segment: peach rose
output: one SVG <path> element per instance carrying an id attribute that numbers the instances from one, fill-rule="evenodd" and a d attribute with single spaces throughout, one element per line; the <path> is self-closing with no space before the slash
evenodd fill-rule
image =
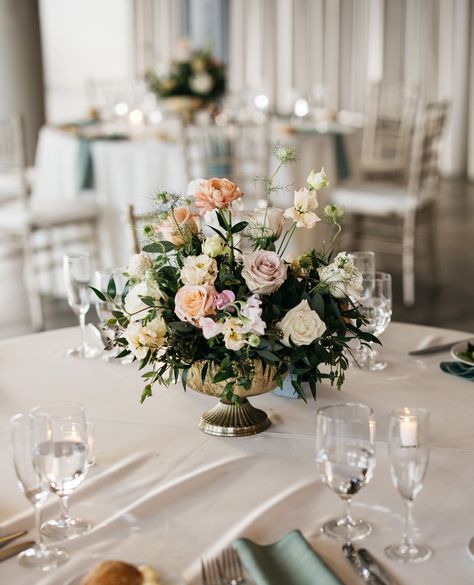
<path id="1" fill-rule="evenodd" d="M 215 313 L 214 300 L 217 291 L 212 285 L 186 285 L 179 289 L 175 297 L 175 313 L 181 321 L 188 321 L 197 327 L 201 318 Z"/>
<path id="2" fill-rule="evenodd" d="M 203 180 L 200 184 L 195 195 L 195 201 L 201 215 L 216 208 L 227 208 L 231 202 L 239 198 L 243 195 L 238 186 L 234 183 L 227 179 L 212 178 L 208 180 Z"/>
<path id="3" fill-rule="evenodd" d="M 174 218 L 172 213 L 170 212 L 167 218 L 158 225 L 158 230 L 161 234 L 164 240 L 169 241 L 177 246 L 181 246 L 190 238 L 192 234 L 197 234 L 199 230 L 198 224 L 196 218 L 198 217 L 185 208 L 174 208 Z"/>

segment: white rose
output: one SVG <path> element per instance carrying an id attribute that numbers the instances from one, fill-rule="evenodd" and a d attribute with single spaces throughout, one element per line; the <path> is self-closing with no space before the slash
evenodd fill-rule
<path id="1" fill-rule="evenodd" d="M 184 285 L 195 285 L 214 284 L 217 277 L 217 265 L 216 260 L 205 254 L 202 254 L 198 256 L 190 256 L 185 258 L 183 267 L 181 270 L 180 278 Z"/>
<path id="2" fill-rule="evenodd" d="M 298 305 L 289 311 L 279 323 L 278 325 L 283 334 L 282 342 L 286 347 L 291 347 L 290 339 L 295 346 L 308 345 L 318 338 L 322 336 L 326 330 L 326 325 L 320 318 L 316 311 L 312 310 L 306 300 L 302 300 Z"/>
<path id="3" fill-rule="evenodd" d="M 284 217 L 291 219 L 295 222 L 298 228 L 303 227 L 307 229 L 312 229 L 318 221 L 322 221 L 313 211 L 302 212 L 294 207 L 286 209 L 284 213 Z"/>
<path id="4" fill-rule="evenodd" d="M 303 188 L 294 192 L 294 208 L 301 212 L 308 212 L 313 210 L 317 208 L 318 204 L 316 191 L 307 189 L 308 188 Z"/>
<path id="5" fill-rule="evenodd" d="M 143 359 L 149 350 L 155 351 L 163 345 L 166 332 L 166 324 L 162 316 L 160 315 L 144 326 L 137 322 L 130 323 L 125 331 L 124 335 L 127 340 L 130 351 L 139 359 Z"/>
<path id="6" fill-rule="evenodd" d="M 193 91 L 198 94 L 203 95 L 209 94 L 212 89 L 214 85 L 214 81 L 210 74 L 205 71 L 194 74 L 189 81 L 189 85 L 192 90 Z"/>
<path id="7" fill-rule="evenodd" d="M 359 299 L 362 288 L 362 275 L 347 256 L 346 252 L 341 252 L 336 256 L 334 260 L 330 265 L 318 269 L 320 281 L 328 287 L 330 294 L 337 298 L 343 298 L 348 296 L 355 300 Z"/>
<path id="8" fill-rule="evenodd" d="M 312 170 L 307 178 L 307 182 L 310 187 L 315 190 L 319 190 L 326 186 L 329 186 L 330 183 L 327 179 L 327 175 L 323 166 L 320 172 L 316 173 Z"/>
<path id="9" fill-rule="evenodd" d="M 284 220 L 283 210 L 275 207 L 269 207 L 267 208 L 260 208 L 246 214 L 243 218 L 244 220 L 249 222 L 250 234 L 252 238 L 272 237 L 276 240 L 280 237 L 283 228 Z"/>
<path id="10" fill-rule="evenodd" d="M 215 235 L 207 237 L 202 246 L 202 252 L 208 256 L 212 258 L 216 258 L 218 256 L 226 254 L 229 250 L 229 248 L 224 241 L 219 235 L 215 234 Z"/>
<path id="11" fill-rule="evenodd" d="M 163 296 L 156 283 L 152 291 L 150 290 L 146 282 L 141 282 L 129 290 L 128 294 L 126 295 L 124 304 L 126 312 L 130 314 L 131 321 L 137 321 L 144 318 L 146 314 L 145 310 L 147 306 L 140 297 L 146 296 L 150 296 L 157 300 L 161 299 Z"/>
<path id="12" fill-rule="evenodd" d="M 147 270 L 152 268 L 152 261 L 150 257 L 145 252 L 141 252 L 132 257 L 129 263 L 128 269 L 128 273 L 132 278 L 143 279 L 145 275 Z"/>

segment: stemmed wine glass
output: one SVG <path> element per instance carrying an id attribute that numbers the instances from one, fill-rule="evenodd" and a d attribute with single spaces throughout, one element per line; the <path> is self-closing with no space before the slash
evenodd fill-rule
<path id="1" fill-rule="evenodd" d="M 97 270 L 95 273 L 95 287 L 101 292 L 114 297 L 115 301 L 119 301 L 126 283 L 126 279 L 123 274 L 126 270 L 123 268 L 109 268 L 111 269 Z M 99 325 L 105 332 L 111 342 L 117 334 L 117 326 L 107 324 L 113 318 L 114 304 L 108 300 L 104 301 L 97 297 L 95 301 L 96 312 L 100 321 Z M 107 346 L 102 358 L 108 362 L 121 352 L 119 347 L 112 347 L 108 350 Z M 110 290 L 109 285 L 111 277 L 113 277 L 115 290 Z"/>
<path id="2" fill-rule="evenodd" d="M 35 524 L 37 532 L 36 545 L 26 550 L 19 555 L 19 562 L 22 566 L 47 571 L 64 563 L 69 559 L 69 554 L 64 549 L 46 546 L 43 541 L 41 530 L 42 507 L 49 494 L 48 486 L 41 480 L 33 465 L 32 448 L 33 444 L 32 437 L 33 430 L 31 414 L 21 413 L 14 416 L 10 421 L 11 431 L 11 440 L 14 466 L 18 481 L 19 488 L 35 508 Z"/>
<path id="3" fill-rule="evenodd" d="M 428 433 L 429 413 L 425 409 L 417 408 L 403 408 L 393 412 L 390 418 L 388 442 L 389 457 L 392 481 L 404 500 L 405 510 L 405 525 L 402 544 L 388 546 L 385 550 L 386 555 L 391 559 L 403 562 L 419 562 L 429 559 L 433 552 L 428 546 L 414 544 L 412 510 L 414 499 L 422 489 L 429 459 L 429 448 Z"/>
<path id="4" fill-rule="evenodd" d="M 71 539 L 88 532 L 92 526 L 90 522 L 82 519 L 72 518 L 69 511 L 68 500 L 74 489 L 82 483 L 89 467 L 88 462 L 88 431 L 83 407 L 79 404 L 72 402 L 58 402 L 34 408 L 31 412 L 33 419 L 33 447 L 34 465 L 43 481 L 47 484 L 51 491 L 59 496 L 61 511 L 60 518 L 46 522 L 42 527 L 42 531 L 45 536 L 56 539 Z"/>
<path id="5" fill-rule="evenodd" d="M 79 319 L 82 337 L 82 342 L 80 347 L 68 350 L 68 355 L 83 358 L 91 358 L 95 357 L 99 354 L 99 350 L 88 345 L 86 341 L 86 335 L 85 316 L 88 311 L 90 306 L 89 285 L 91 276 L 90 261 L 90 255 L 87 253 L 79 253 L 77 254 L 65 254 L 63 257 L 63 265 L 68 304 Z"/>
<path id="6" fill-rule="evenodd" d="M 371 533 L 371 526 L 366 521 L 352 518 L 350 504 L 353 496 L 372 479 L 375 466 L 375 422 L 372 409 L 366 405 L 354 403 L 341 403 L 320 408 L 317 413 L 316 448 L 316 461 L 318 465 L 321 480 L 343 500 L 345 509 L 343 517 L 329 521 L 322 526 L 323 532 L 329 536 L 351 541 L 363 538 Z"/>
<path id="7" fill-rule="evenodd" d="M 368 273 L 364 274 L 362 284 L 363 288 L 361 297 L 359 300 L 359 310 L 368 323 L 364 325 L 364 329 L 373 335 L 378 336 L 384 332 L 390 323 L 392 312 L 392 283 L 390 274 L 382 272 L 375 272 L 374 276 Z M 387 365 L 387 362 L 377 360 L 377 353 L 371 341 L 370 352 L 363 366 L 371 371 L 376 371 L 384 369 Z"/>

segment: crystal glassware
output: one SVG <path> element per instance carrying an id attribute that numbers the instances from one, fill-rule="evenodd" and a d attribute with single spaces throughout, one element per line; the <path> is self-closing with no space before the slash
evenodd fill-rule
<path id="1" fill-rule="evenodd" d="M 19 488 L 25 496 L 32 504 L 35 510 L 35 523 L 37 534 L 36 545 L 24 551 L 18 556 L 20 564 L 25 567 L 47 571 L 64 563 L 70 558 L 66 550 L 45 545 L 40 529 L 42 516 L 42 507 L 49 494 L 48 486 L 42 481 L 33 465 L 33 435 L 32 416 L 26 413 L 21 413 L 14 416 L 10 421 L 11 433 L 11 441 L 14 466 L 18 481 Z"/>
<path id="2" fill-rule="evenodd" d="M 391 559 L 403 562 L 418 562 L 427 560 L 431 557 L 432 551 L 428 546 L 414 544 L 412 510 L 414 500 L 422 489 L 429 459 L 429 441 L 428 437 L 429 413 L 423 408 L 403 408 L 393 412 L 390 418 L 389 426 L 388 447 L 392 481 L 397 488 L 404 501 L 405 513 L 405 525 L 403 539 L 400 544 L 388 546 L 385 550 L 386 555 Z"/>
<path id="3" fill-rule="evenodd" d="M 375 465 L 375 421 L 372 409 L 366 405 L 354 403 L 341 403 L 320 408 L 317 413 L 316 446 L 316 460 L 319 469 L 320 479 L 344 501 L 344 516 L 331 520 L 323 525 L 322 530 L 326 535 L 348 541 L 358 540 L 370 534 L 372 528 L 366 521 L 352 518 L 350 506 L 352 498 L 372 478 Z"/>
<path id="4" fill-rule="evenodd" d="M 33 419 L 33 447 L 34 465 L 43 481 L 47 484 L 50 490 L 59 496 L 61 511 L 61 518 L 48 521 L 42 527 L 42 531 L 45 536 L 55 539 L 71 539 L 86 533 L 91 529 L 91 523 L 85 520 L 71 517 L 68 504 L 69 497 L 85 478 L 89 466 L 88 461 L 88 431 L 83 407 L 79 404 L 72 402 L 57 402 L 34 408 L 31 412 Z"/>
<path id="5" fill-rule="evenodd" d="M 85 318 L 90 306 L 90 296 L 89 285 L 91 276 L 90 261 L 90 257 L 88 253 L 79 253 L 77 254 L 67 254 L 63 256 L 63 262 L 64 276 L 68 303 L 73 312 L 78 316 L 82 335 L 82 342 L 79 347 L 68 350 L 68 355 L 83 358 L 91 358 L 95 357 L 100 353 L 98 349 L 90 347 L 86 341 L 86 333 Z"/>
<path id="6" fill-rule="evenodd" d="M 362 292 L 359 301 L 359 311 L 367 321 L 364 329 L 368 332 L 376 336 L 380 336 L 386 329 L 390 323 L 392 312 L 392 283 L 390 274 L 382 272 L 376 272 L 372 275 L 368 273 L 363 274 L 362 285 Z M 376 371 L 384 369 L 387 366 L 387 362 L 377 360 L 377 353 L 373 346 L 370 342 L 370 351 L 366 360 L 362 366 L 371 371 Z"/>
<path id="7" fill-rule="evenodd" d="M 119 303 L 125 287 L 127 280 L 123 273 L 125 272 L 125 268 L 108 268 L 110 269 L 96 270 L 94 277 L 94 285 L 97 290 L 114 298 L 115 302 Z M 95 306 L 98 317 L 100 321 L 99 327 L 101 327 L 107 338 L 112 343 L 116 336 L 118 331 L 118 327 L 110 322 L 114 319 L 113 312 L 115 310 L 114 303 L 107 300 L 103 301 L 98 297 L 95 298 Z M 121 350 L 119 347 L 110 347 L 110 349 L 106 348 L 102 356 L 105 361 L 109 361 L 115 358 Z M 110 281 L 113 277 L 113 283 Z"/>

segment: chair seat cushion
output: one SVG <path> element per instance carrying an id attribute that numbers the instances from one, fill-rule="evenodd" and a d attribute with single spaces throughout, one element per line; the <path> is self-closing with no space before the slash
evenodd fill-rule
<path id="1" fill-rule="evenodd" d="M 403 216 L 406 212 L 415 210 L 418 205 L 418 198 L 408 192 L 405 188 L 394 185 L 379 183 L 368 183 L 357 185 L 347 185 L 334 189 L 331 195 L 331 202 L 344 208 L 346 212 L 365 215 L 382 216 L 395 214 Z"/>
<path id="2" fill-rule="evenodd" d="M 44 202 L 41 206 L 33 202 L 29 208 L 25 208 L 20 202 L 8 203 L 4 205 L 0 206 L 0 230 L 20 233 L 28 229 L 39 229 L 77 223 L 92 220 L 98 216 L 98 207 L 96 202 L 88 197 L 74 202 L 60 202 L 50 201 Z"/>

